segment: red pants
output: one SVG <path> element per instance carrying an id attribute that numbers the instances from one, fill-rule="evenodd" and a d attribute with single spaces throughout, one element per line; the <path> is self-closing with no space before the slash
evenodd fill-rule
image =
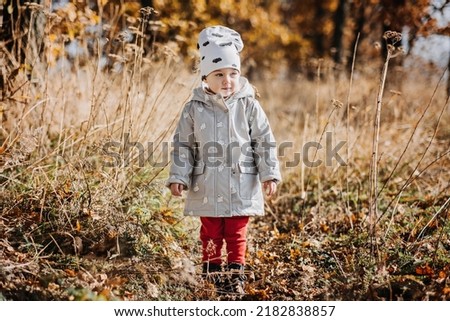
<path id="1" fill-rule="evenodd" d="M 246 233 L 249 220 L 249 216 L 237 216 L 235 217 L 201 217 L 201 224 L 200 237 L 202 244 L 203 262 L 207 262 L 215 264 L 221 264 L 222 262 L 221 253 L 224 239 L 226 243 L 227 257 L 227 263 L 236 263 L 245 264 L 246 244 Z"/>

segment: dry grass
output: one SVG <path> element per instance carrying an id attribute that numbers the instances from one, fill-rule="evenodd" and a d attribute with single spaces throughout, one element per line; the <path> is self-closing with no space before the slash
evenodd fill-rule
<path id="1" fill-rule="evenodd" d="M 6 299 L 74 299 L 91 299 L 100 296 L 109 299 L 191 299 L 196 295 L 208 297 L 211 292 L 199 287 L 195 275 L 197 222 L 180 217 L 180 203 L 169 198 L 163 185 L 164 166 L 153 167 L 148 161 L 141 167 L 138 147 L 132 143 L 141 143 L 149 157 L 148 142 L 161 146 L 170 140 L 180 109 L 199 79 L 173 61 L 156 65 L 145 61 L 137 50 L 119 72 L 101 72 L 94 61 L 81 66 L 36 70 L 30 83 L 21 74 L 16 80 L 17 91 L 3 103 L 0 158 L 1 218 L 1 281 Z M 299 76 L 297 80 L 273 79 L 254 82 L 261 93 L 261 102 L 269 117 L 279 144 L 293 142 L 282 158 L 284 181 L 277 196 L 268 202 L 268 216 L 262 220 L 255 220 L 250 242 L 251 267 L 258 269 L 255 276 L 270 279 L 270 269 L 265 265 L 274 263 L 262 251 L 274 251 L 291 258 L 290 268 L 302 270 L 307 275 L 320 268 L 312 258 L 299 262 L 298 249 L 313 256 L 319 251 L 317 243 L 336 236 L 342 243 L 350 242 L 345 236 L 357 235 L 363 247 L 369 239 L 364 233 L 370 206 L 370 171 L 373 152 L 372 135 L 376 104 L 377 72 L 367 73 L 356 69 L 347 114 L 346 103 L 349 86 L 347 78 L 336 74 L 326 64 L 321 66 L 320 78 L 310 81 Z M 378 202 L 381 215 L 376 243 L 378 249 L 369 260 L 374 268 L 387 264 L 386 254 L 400 244 L 411 242 L 416 255 L 422 241 L 421 231 L 430 226 L 437 232 L 429 235 L 436 246 L 434 255 L 449 247 L 447 233 L 437 239 L 448 227 L 450 120 L 444 85 L 433 78 L 425 83 L 412 71 L 403 79 L 402 88 L 390 87 L 384 94 L 384 104 L 380 116 L 377 164 L 379 188 Z M 309 142 L 319 142 L 324 148 L 309 153 L 308 160 L 326 162 L 327 143 L 333 148 L 341 141 L 348 145 L 338 150 L 348 167 L 341 166 L 334 159 L 329 166 L 309 167 L 302 162 L 290 167 L 285 165 Z M 331 261 L 336 262 L 341 278 L 360 273 L 361 262 L 335 247 Z M 302 284 L 295 284 L 304 291 L 291 296 L 297 299 L 344 298 L 342 293 L 315 295 L 311 278 L 305 278 Z M 277 285 L 272 283 L 272 294 L 260 292 L 266 285 L 259 279 L 252 284 L 255 299 L 285 298 L 288 294 L 276 295 Z M 329 291 L 333 284 L 325 280 L 320 291 Z M 29 277 L 37 273 L 48 275 L 48 279 Z M 429 250 L 420 264 L 432 257 L 433 251 Z M 436 259 L 433 263 L 443 269 L 443 261 Z M 22 279 L 30 280 L 28 285 L 19 285 Z M 267 238 L 267 228 L 276 231 Z M 119 159 L 115 166 L 104 165 Z M 365 298 L 361 293 L 350 299 Z M 363 281 L 355 277 L 353 285 Z"/>

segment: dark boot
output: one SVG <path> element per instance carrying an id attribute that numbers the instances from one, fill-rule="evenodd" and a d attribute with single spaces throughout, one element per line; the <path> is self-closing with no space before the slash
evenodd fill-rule
<path id="1" fill-rule="evenodd" d="M 228 276 L 226 288 L 227 290 L 230 294 L 241 295 L 245 295 L 245 280 L 247 279 L 244 273 L 244 268 L 246 267 L 242 264 L 236 263 L 231 263 L 227 265 Z"/>
<path id="2" fill-rule="evenodd" d="M 221 283 L 221 278 L 222 268 L 220 264 L 216 264 L 207 262 L 204 262 L 203 265 L 202 273 L 202 277 L 208 282 L 212 284 L 217 288 Z"/>

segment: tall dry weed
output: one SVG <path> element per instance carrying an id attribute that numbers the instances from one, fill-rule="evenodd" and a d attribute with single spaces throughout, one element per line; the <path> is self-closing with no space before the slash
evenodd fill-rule
<path id="1" fill-rule="evenodd" d="M 172 60 L 157 64 L 142 57 L 144 52 L 133 44 L 124 47 L 123 57 L 114 57 L 120 66 L 116 71 L 101 70 L 97 59 L 88 64 L 48 68 L 37 66 L 33 82 L 27 81 L 25 74 L 17 76 L 15 84 L 18 88 L 6 103 L 3 115 L 1 138 L 1 163 L 2 217 L 6 219 L 14 214 L 16 218 L 33 213 L 33 239 L 45 247 L 58 249 L 64 253 L 63 243 L 71 244 L 70 239 L 81 238 L 85 253 L 113 234 L 118 238 L 111 246 L 118 248 L 119 236 L 123 237 L 134 204 L 150 192 L 150 204 L 152 198 L 159 199 L 163 194 L 160 180 L 155 179 L 168 163 L 165 143 L 170 140 L 177 116 L 196 82 L 196 78 Z M 43 229 L 38 227 L 48 224 L 53 227 Z M 137 231 L 127 233 L 137 233 L 133 238 L 139 238 Z M 74 247 L 73 251 L 79 254 L 80 250 Z M 163 205 L 155 207 L 156 212 Z"/>

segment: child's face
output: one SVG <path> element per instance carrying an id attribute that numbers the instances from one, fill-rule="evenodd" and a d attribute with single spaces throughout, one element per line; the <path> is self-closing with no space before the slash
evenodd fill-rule
<path id="1" fill-rule="evenodd" d="M 238 90 L 240 73 L 238 70 L 231 68 L 222 68 L 224 69 L 219 69 L 212 72 L 206 77 L 206 82 L 210 90 L 217 94 L 221 94 L 225 98 L 227 98 Z"/>

